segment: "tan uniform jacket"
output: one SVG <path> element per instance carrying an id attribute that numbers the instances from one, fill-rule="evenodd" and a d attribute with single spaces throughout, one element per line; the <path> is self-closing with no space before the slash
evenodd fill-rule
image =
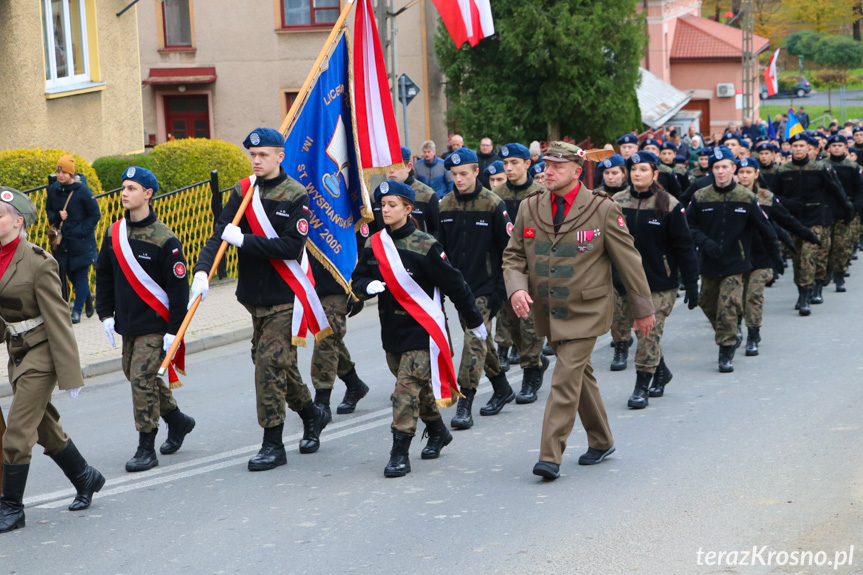
<path id="1" fill-rule="evenodd" d="M 642 262 L 618 205 L 602 192 L 593 192 L 582 185 L 557 235 L 552 224 L 552 193 L 543 191 L 524 200 L 520 207 L 511 238 L 502 258 L 508 298 L 517 290 L 526 290 L 534 301 L 533 310 L 537 335 L 550 337 L 552 342 L 601 336 L 610 329 L 613 311 L 611 264 L 615 265 L 626 288 L 628 300 L 634 316 L 641 319 L 654 313 L 650 290 L 642 266 Z"/>
<path id="2" fill-rule="evenodd" d="M 22 238 L 8 268 L 0 280 L 0 314 L 4 322 L 13 323 L 43 316 L 43 324 L 17 337 L 12 337 L 6 332 L 5 339 L 9 358 L 8 369 L 10 382 L 14 382 L 27 371 L 34 370 L 45 373 L 57 372 L 60 390 L 84 386 L 76 338 L 72 328 L 68 303 L 62 298 L 57 262 L 52 256 Z"/>

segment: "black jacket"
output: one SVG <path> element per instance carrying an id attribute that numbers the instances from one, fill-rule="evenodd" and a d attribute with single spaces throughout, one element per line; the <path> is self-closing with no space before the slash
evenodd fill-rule
<path id="1" fill-rule="evenodd" d="M 514 222 L 517 216 L 520 203 L 529 195 L 535 192 L 542 190 L 542 186 L 535 183 L 533 178 L 528 175 L 526 182 L 521 185 L 514 185 L 508 180 L 504 183 L 494 188 L 492 192 L 503 200 L 505 204 L 508 217 Z"/>
<path id="2" fill-rule="evenodd" d="M 761 207 L 772 223 L 779 226 L 794 235 L 805 239 L 813 233 L 793 216 L 771 191 L 757 187 L 753 191 Z M 753 269 L 760 269 L 773 268 L 775 264 L 761 237 L 756 234 L 752 239 L 752 245 L 751 258 Z"/>
<path id="3" fill-rule="evenodd" d="M 863 169 L 856 163 L 849 160 L 846 156 L 838 157 L 830 156 L 827 163 L 833 168 L 847 197 L 852 203 L 858 213 L 863 212 Z"/>
<path id="4" fill-rule="evenodd" d="M 714 182 L 712 172 L 708 172 L 707 174 L 694 179 L 688 188 L 684 191 L 679 199 L 682 205 L 688 206 L 695 192 L 706 187 L 712 186 Z"/>
<path id="5" fill-rule="evenodd" d="M 414 190 L 416 195 L 414 204 L 411 214 L 416 221 L 420 230 L 431 234 L 436 237 L 438 232 L 439 222 L 439 203 L 440 199 L 433 189 L 410 175 L 404 182 Z M 385 228 L 383 220 L 380 202 L 375 201 L 372 205 L 374 221 L 370 223 L 370 229 L 372 234 Z"/>
<path id="6" fill-rule="evenodd" d="M 125 215 L 130 246 L 138 262 L 147 274 L 166 292 L 169 302 L 169 322 L 165 322 L 161 316 L 139 297 L 129 283 L 118 262 L 113 246 L 110 226 L 105 233 L 96 266 L 96 309 L 100 319 L 115 317 L 115 331 L 124 336 L 133 336 L 170 333 L 176 334 L 185 317 L 189 296 L 189 281 L 186 264 L 180 241 L 168 227 L 159 220 L 151 206 L 149 215 L 141 221 L 132 222 L 127 211 Z"/>
<path id="7" fill-rule="evenodd" d="M 772 191 L 777 195 L 788 210 L 806 227 L 831 225 L 833 217 L 825 203 L 828 196 L 844 207 L 847 201 L 846 196 L 832 170 L 821 161 L 811 161 L 807 158 L 801 161 L 793 159 L 779 168 Z"/>
<path id="8" fill-rule="evenodd" d="M 775 231 L 759 205 L 754 194 L 738 183 L 721 188 L 715 184 L 697 191 L 686 209 L 687 218 L 695 244 L 701 251 L 701 273 L 703 277 L 725 277 L 753 270 L 750 258 L 753 232 L 760 235 L 773 261 L 779 266 L 781 260 Z M 717 259 L 707 255 L 711 248 L 711 243 L 719 246 L 720 254 Z"/>
<path id="9" fill-rule="evenodd" d="M 488 180 L 488 176 L 484 173 L 486 168 L 494 162 L 500 160 L 500 158 L 497 153 L 493 151 L 489 154 L 485 154 L 477 150 L 478 165 L 479 167 L 479 178 L 485 188 L 491 188 Z"/>
<path id="10" fill-rule="evenodd" d="M 659 170 L 657 181 L 662 187 L 674 197 L 678 199 L 680 198 L 683 192 L 678 179 L 672 168 L 660 163 L 658 166 Z"/>
<path id="11" fill-rule="evenodd" d="M 100 208 L 89 187 L 82 181 L 77 181 L 69 185 L 65 185 L 55 182 L 48 187 L 45 206 L 47 218 L 50 224 L 57 226 L 61 224 L 62 240 L 59 246 L 53 248 L 52 252 L 60 267 L 62 273 L 91 265 L 95 262 L 97 255 L 97 244 L 95 236 L 95 228 L 101 217 Z M 60 216 L 68 197 L 67 218 L 64 222 Z"/>
<path id="12" fill-rule="evenodd" d="M 451 266 L 440 244 L 433 236 L 418 230 L 409 220 L 404 226 L 390 233 L 404 267 L 413 280 L 432 298 L 436 286 L 446 296 L 450 298 L 470 329 L 483 324 L 483 319 L 475 304 L 474 296 L 459 271 Z M 384 350 L 389 353 L 402 353 L 408 351 L 429 349 L 429 333 L 403 308 L 388 289 L 378 295 L 378 308 L 381 324 L 381 338 Z M 380 271 L 378 262 L 369 239 L 362 250 L 358 264 L 352 276 L 352 288 L 356 296 L 364 300 L 374 296 L 367 295 L 367 287 L 374 280 L 385 281 Z"/>

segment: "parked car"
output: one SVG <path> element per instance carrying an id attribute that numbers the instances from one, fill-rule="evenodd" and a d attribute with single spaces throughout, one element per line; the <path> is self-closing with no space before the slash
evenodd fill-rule
<path id="1" fill-rule="evenodd" d="M 807 96 L 811 91 L 811 86 L 807 79 L 803 76 L 797 76 L 785 77 L 779 83 L 779 89 L 775 95 L 769 97 L 766 86 L 762 80 L 760 91 L 760 99 L 765 100 L 771 98 L 783 98 L 794 97 L 801 98 Z M 795 78 L 797 80 L 796 84 L 792 84 Z"/>

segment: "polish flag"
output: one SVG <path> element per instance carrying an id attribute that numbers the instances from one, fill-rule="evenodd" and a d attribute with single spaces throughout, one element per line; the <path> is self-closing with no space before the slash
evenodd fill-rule
<path id="1" fill-rule="evenodd" d="M 764 71 L 764 77 L 765 85 L 767 90 L 768 96 L 774 96 L 778 91 L 778 78 L 776 64 L 780 50 L 781 49 L 777 49 L 771 58 L 768 66 Z"/>
<path id="2" fill-rule="evenodd" d="M 458 49 L 467 41 L 473 48 L 483 38 L 494 35 L 494 28 L 490 4 L 490 0 L 432 0 L 438 10 L 449 33 Z"/>
<path id="3" fill-rule="evenodd" d="M 381 46 L 371 1 L 359 0 L 356 11 L 354 32 L 356 37 L 354 49 L 354 91 L 358 141 L 363 169 L 385 168 L 402 162 L 400 143 L 391 94 Z"/>

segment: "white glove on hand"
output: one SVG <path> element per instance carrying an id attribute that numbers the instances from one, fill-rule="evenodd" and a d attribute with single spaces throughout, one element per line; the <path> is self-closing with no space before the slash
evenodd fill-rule
<path id="1" fill-rule="evenodd" d="M 209 288 L 208 273 L 200 271 L 195 274 L 191 288 L 191 292 L 189 302 L 187 306 L 187 309 L 191 307 L 192 303 L 196 300 L 198 296 L 201 296 L 202 302 L 207 296 Z"/>
<path id="2" fill-rule="evenodd" d="M 244 238 L 243 234 L 239 227 L 233 224 L 228 224 L 224 229 L 220 238 L 228 243 L 237 247 L 242 247 Z"/>
<path id="3" fill-rule="evenodd" d="M 368 284 L 366 291 L 368 295 L 373 295 L 381 293 L 385 291 L 386 287 L 386 283 L 376 280 L 375 280 Z"/>
<path id="4" fill-rule="evenodd" d="M 116 344 L 114 336 L 115 332 L 114 325 L 115 327 L 115 320 L 112 316 L 103 320 L 103 328 L 110 343 L 112 347 L 116 347 Z"/>
<path id="5" fill-rule="evenodd" d="M 78 388 L 74 388 L 67 390 L 71 398 L 77 398 L 77 397 L 82 389 L 82 387 L 76 387 Z"/>
<path id="6" fill-rule="evenodd" d="M 481 340 L 486 341 L 488 334 L 488 332 L 484 324 L 481 324 L 477 327 L 469 330 L 473 335 Z"/>
<path id="7" fill-rule="evenodd" d="M 175 335 L 170 334 L 166 333 L 163 338 L 163 349 L 167 354 L 176 337 Z"/>

